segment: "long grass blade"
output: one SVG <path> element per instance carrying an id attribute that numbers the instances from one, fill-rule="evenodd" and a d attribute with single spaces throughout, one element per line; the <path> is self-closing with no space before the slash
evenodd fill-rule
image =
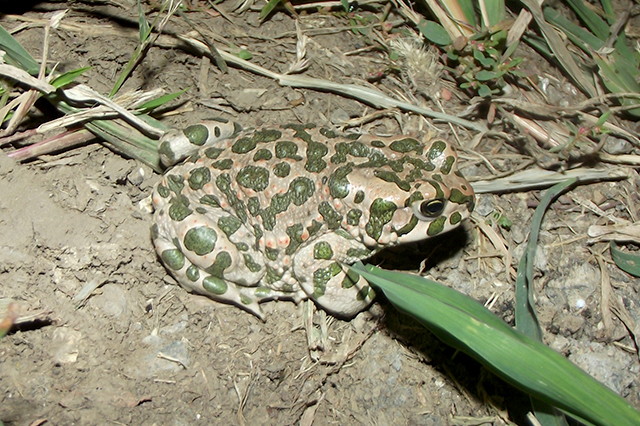
<path id="1" fill-rule="evenodd" d="M 395 306 L 417 318 L 440 339 L 482 362 L 487 368 L 506 381 L 538 398 L 559 408 L 584 422 L 602 426 L 631 426 L 640 424 L 640 412 L 636 411 L 631 404 L 587 374 L 558 353 L 510 327 L 481 305 L 464 295 L 432 281 L 412 275 L 382 270 L 373 266 L 356 265 L 350 267 L 384 293 Z"/>
<path id="2" fill-rule="evenodd" d="M 542 331 L 535 310 L 534 294 L 535 290 L 533 278 L 533 269 L 539 233 L 544 215 L 549 206 L 554 199 L 577 182 L 575 178 L 558 183 L 546 191 L 534 213 L 532 220 L 531 230 L 526 250 L 519 263 L 515 287 L 516 293 L 515 320 L 517 329 L 537 341 L 542 342 Z M 552 426 L 567 425 L 566 420 L 562 414 L 555 411 L 548 403 L 531 398 L 537 420 L 544 426 Z"/>
<path id="3" fill-rule="evenodd" d="M 0 27 L 0 49 L 5 51 L 6 53 L 4 58 L 7 63 L 22 69 L 32 75 L 37 75 L 39 71 L 40 65 L 1 25 Z"/>
<path id="4" fill-rule="evenodd" d="M 542 341 L 542 334 L 535 310 L 533 277 L 534 261 L 536 253 L 539 234 L 543 217 L 548 207 L 555 198 L 576 183 L 578 179 L 568 179 L 555 185 L 546 191 L 534 213 L 531 226 L 531 230 L 526 250 L 520 262 L 518 270 L 516 286 L 516 298 L 515 319 L 517 329 L 530 337 L 534 338 L 539 341 Z"/>
<path id="5" fill-rule="evenodd" d="M 566 0 L 567 4 L 571 7 L 581 20 L 596 36 L 602 40 L 605 40 L 609 35 L 609 25 L 604 21 L 594 12 L 589 8 L 586 5 L 582 0 Z"/>

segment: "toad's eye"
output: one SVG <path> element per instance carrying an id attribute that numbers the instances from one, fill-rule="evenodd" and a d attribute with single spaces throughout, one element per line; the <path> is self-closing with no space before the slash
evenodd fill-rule
<path id="1" fill-rule="evenodd" d="M 442 214 L 444 210 L 445 206 L 445 200 L 441 198 L 437 198 L 431 200 L 421 201 L 418 206 L 420 214 L 426 218 L 434 218 Z"/>

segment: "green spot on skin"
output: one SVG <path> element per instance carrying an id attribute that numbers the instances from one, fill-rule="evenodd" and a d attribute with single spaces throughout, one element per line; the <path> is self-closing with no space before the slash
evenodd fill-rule
<path id="1" fill-rule="evenodd" d="M 370 209 L 370 217 L 369 221 L 366 225 L 365 230 L 370 237 L 376 240 L 381 236 L 383 227 L 386 223 L 390 222 L 397 207 L 395 203 L 378 198 L 372 202 Z"/>
<path id="2" fill-rule="evenodd" d="M 158 152 L 161 156 L 165 156 L 166 158 L 170 159 L 169 163 L 172 164 L 176 161 L 175 154 L 171 147 L 171 143 L 168 141 L 163 141 L 158 148 Z"/>
<path id="3" fill-rule="evenodd" d="M 403 157 L 403 162 L 409 163 L 415 167 L 414 174 L 418 174 L 422 170 L 429 172 L 435 170 L 435 166 L 432 162 L 427 162 L 419 158 L 409 157 Z"/>
<path id="4" fill-rule="evenodd" d="M 314 271 L 313 282 L 314 286 L 314 290 L 313 297 L 318 298 L 324 295 L 326 291 L 327 284 L 331 278 L 337 275 L 343 271 L 337 263 L 333 263 L 326 268 L 321 268 Z"/>
<path id="5" fill-rule="evenodd" d="M 331 196 L 338 199 L 345 198 L 349 193 L 350 182 L 347 177 L 353 170 L 352 165 L 346 165 L 338 168 L 329 176 L 328 184 Z"/>
<path id="6" fill-rule="evenodd" d="M 283 283 L 281 286 L 281 291 L 284 292 L 292 293 L 296 291 L 293 286 L 292 284 Z"/>
<path id="7" fill-rule="evenodd" d="M 473 195 L 466 195 L 456 188 L 451 189 L 451 194 L 449 198 L 450 201 L 457 204 L 466 204 L 469 212 L 473 212 L 475 205 L 475 199 Z"/>
<path id="8" fill-rule="evenodd" d="M 372 151 L 367 162 L 358 165 L 359 168 L 365 168 L 378 169 L 388 164 L 389 160 L 380 152 L 376 150 L 377 151 Z"/>
<path id="9" fill-rule="evenodd" d="M 222 279 L 218 277 L 213 276 L 209 276 L 203 279 L 203 286 L 205 290 L 215 295 L 222 295 L 226 293 L 228 288 L 227 283 Z"/>
<path id="10" fill-rule="evenodd" d="M 322 158 L 327 155 L 328 151 L 328 147 L 321 143 L 311 141 L 307 141 L 307 150 L 306 152 L 307 160 L 305 164 L 305 169 L 312 173 L 319 173 L 327 167 L 327 164 Z"/>
<path id="11" fill-rule="evenodd" d="M 207 205 L 216 208 L 220 208 L 220 204 L 219 200 L 216 196 L 208 194 L 203 196 L 202 196 L 199 201 L 201 205 L 202 204 Z"/>
<path id="12" fill-rule="evenodd" d="M 406 153 L 415 151 L 418 155 L 422 152 L 423 146 L 419 141 L 413 138 L 405 138 L 399 140 L 393 141 L 389 146 L 390 149 L 396 152 L 402 153 Z"/>
<path id="13" fill-rule="evenodd" d="M 280 213 L 285 212 L 289 207 L 291 203 L 300 206 L 310 199 L 315 189 L 315 185 L 311 179 L 304 177 L 298 177 L 290 183 L 288 191 L 284 194 L 275 194 L 272 198 L 268 207 L 260 211 L 265 229 L 271 231 L 275 228 L 276 222 L 276 216 Z"/>
<path id="14" fill-rule="evenodd" d="M 217 224 L 220 229 L 229 237 L 233 234 L 241 227 L 242 223 L 238 218 L 231 216 L 219 217 Z"/>
<path id="15" fill-rule="evenodd" d="M 158 185 L 157 187 L 157 191 L 159 195 L 163 198 L 165 198 L 169 197 L 170 193 L 169 189 L 166 186 L 162 185 Z"/>
<path id="16" fill-rule="evenodd" d="M 399 178 L 397 174 L 393 172 L 376 170 L 374 173 L 375 176 L 384 181 L 394 183 L 402 190 L 408 192 L 411 188 L 410 183 Z"/>
<path id="17" fill-rule="evenodd" d="M 461 222 L 462 218 L 462 215 L 458 212 L 453 212 L 449 219 L 449 223 L 453 225 L 456 225 Z"/>
<path id="18" fill-rule="evenodd" d="M 273 171 L 274 175 L 280 178 L 284 178 L 288 176 L 290 173 L 291 168 L 289 164 L 284 162 L 276 164 L 273 168 Z"/>
<path id="19" fill-rule="evenodd" d="M 226 159 L 222 159 L 215 162 L 211 164 L 211 167 L 216 169 L 219 170 L 230 170 L 233 166 L 233 160 L 228 158 Z"/>
<path id="20" fill-rule="evenodd" d="M 291 202 L 288 194 L 275 194 L 271 200 L 269 207 L 262 209 L 259 214 L 262 218 L 264 228 L 268 231 L 273 231 L 276 225 L 276 216 L 281 213 L 287 210 Z"/>
<path id="21" fill-rule="evenodd" d="M 338 142 L 340 143 L 335 144 L 334 148 L 335 150 L 335 154 L 331 156 L 330 161 L 334 164 L 338 164 L 343 163 L 347 161 L 347 156 L 348 148 L 347 144 L 343 142 Z"/>
<path id="22" fill-rule="evenodd" d="M 233 208 L 237 216 L 242 222 L 246 222 L 248 218 L 244 202 L 237 197 L 236 193 L 232 190 L 231 185 L 231 178 L 229 174 L 225 173 L 220 175 L 216 179 L 216 186 L 225 196 L 229 205 Z"/>
<path id="23" fill-rule="evenodd" d="M 354 201 L 354 203 L 360 203 L 364 200 L 365 196 L 365 195 L 364 191 L 360 190 L 355 194 Z"/>
<path id="24" fill-rule="evenodd" d="M 347 224 L 353 226 L 358 226 L 360 218 L 362 215 L 362 211 L 357 209 L 350 209 L 346 216 L 347 220 Z"/>
<path id="25" fill-rule="evenodd" d="M 348 143 L 342 142 L 335 144 L 335 154 L 331 158 L 331 163 L 338 164 L 346 162 L 349 156 L 358 157 L 369 157 L 371 154 L 371 148 L 363 143 L 358 141 Z M 376 153 L 380 154 L 379 152 Z"/>
<path id="26" fill-rule="evenodd" d="M 259 142 L 270 142 L 275 141 L 281 139 L 282 135 L 280 131 L 273 129 L 265 129 L 259 130 L 254 132 L 253 139 Z"/>
<path id="27" fill-rule="evenodd" d="M 252 138 L 246 137 L 242 137 L 237 140 L 231 147 L 232 152 L 238 154 L 244 154 L 253 150 L 256 146 L 257 142 Z"/>
<path id="28" fill-rule="evenodd" d="M 386 146 L 384 142 L 381 140 L 374 140 L 370 142 L 371 146 L 378 148 L 383 148 Z"/>
<path id="29" fill-rule="evenodd" d="M 212 159 L 217 159 L 224 150 L 225 149 L 213 147 L 209 147 L 205 149 L 204 153 L 207 158 Z"/>
<path id="30" fill-rule="evenodd" d="M 150 232 L 152 241 L 155 241 L 159 236 L 159 229 L 157 223 L 154 223 L 151 227 Z"/>
<path id="31" fill-rule="evenodd" d="M 252 299 L 247 296 L 243 294 L 240 294 L 240 302 L 245 305 L 250 305 L 253 301 Z"/>
<path id="32" fill-rule="evenodd" d="M 195 211 L 200 214 L 205 215 L 207 214 L 207 210 L 205 208 L 201 207 L 197 207 L 196 206 Z"/>
<path id="33" fill-rule="evenodd" d="M 370 294 L 374 294 L 369 286 L 364 286 L 357 294 L 356 299 L 360 301 L 364 301 L 365 300 L 369 297 L 374 297 Z"/>
<path id="34" fill-rule="evenodd" d="M 279 273 L 274 269 L 270 267 L 267 266 L 267 269 L 266 273 L 265 278 L 264 278 L 267 284 L 273 284 L 281 280 L 281 279 L 284 274 L 284 271 L 283 273 Z"/>
<path id="35" fill-rule="evenodd" d="M 298 149 L 298 145 L 291 141 L 278 141 L 275 146 L 275 154 L 277 158 L 282 159 L 287 158 L 292 159 L 298 161 L 302 160 L 301 156 L 297 154 Z"/>
<path id="36" fill-rule="evenodd" d="M 294 137 L 299 138 L 306 142 L 311 142 L 311 135 L 305 130 L 316 126 L 312 124 L 307 124 L 303 125 L 295 123 L 293 124 L 288 124 L 281 127 L 286 129 L 290 129 L 295 130 Z"/>
<path id="37" fill-rule="evenodd" d="M 185 234 L 184 241 L 184 247 L 188 250 L 195 252 L 199 256 L 205 255 L 213 251 L 217 238 L 216 232 L 211 228 L 205 226 L 193 227 Z"/>
<path id="38" fill-rule="evenodd" d="M 290 198 L 294 205 L 301 206 L 309 200 L 312 196 L 315 190 L 315 186 L 314 182 L 310 179 L 306 177 L 296 177 L 291 183 L 288 190 L 287 194 Z"/>
<path id="39" fill-rule="evenodd" d="M 268 187 L 269 183 L 269 171 L 262 167 L 258 167 L 249 165 L 241 169 L 238 173 L 236 179 L 239 185 L 252 189 L 257 192 L 262 191 Z"/>
<path id="40" fill-rule="evenodd" d="M 369 157 L 371 150 L 368 146 L 363 143 L 358 141 L 355 141 L 348 144 L 348 153 L 355 157 Z"/>
<path id="41" fill-rule="evenodd" d="M 186 137 L 187 137 L 191 144 L 198 146 L 202 146 L 206 143 L 209 136 L 209 132 L 206 126 L 199 124 L 186 127 L 183 132 Z"/>
<path id="42" fill-rule="evenodd" d="M 265 247 L 265 255 L 269 260 L 274 261 L 278 258 L 279 252 L 277 249 L 274 249 L 269 247 Z"/>
<path id="43" fill-rule="evenodd" d="M 189 203 L 188 199 L 184 196 L 179 196 L 171 200 L 171 205 L 168 212 L 171 219 L 178 222 L 183 220 L 194 212 L 189 208 Z"/>
<path id="44" fill-rule="evenodd" d="M 429 180 L 428 183 L 432 185 L 432 186 L 435 190 L 436 194 L 434 198 L 444 198 L 444 193 L 441 187 L 440 183 L 437 183 L 439 182 L 433 180 Z"/>
<path id="45" fill-rule="evenodd" d="M 419 222 L 418 218 L 414 215 L 413 214 L 409 222 L 405 225 L 399 229 L 395 231 L 398 236 L 404 235 L 409 233 L 410 232 L 416 227 Z"/>
<path id="46" fill-rule="evenodd" d="M 311 236 L 315 235 L 321 228 L 323 224 L 322 223 L 317 221 L 314 218 L 311 225 L 307 227 L 310 237 Z"/>
<path id="47" fill-rule="evenodd" d="M 259 272 L 262 268 L 262 266 L 254 261 L 253 257 L 248 254 L 243 254 L 244 261 L 247 268 L 250 272 L 255 273 Z"/>
<path id="48" fill-rule="evenodd" d="M 428 153 L 427 154 L 427 158 L 431 161 L 432 161 L 441 156 L 446 149 L 447 145 L 444 141 L 438 140 L 433 143 L 429 149 Z"/>
<path id="49" fill-rule="evenodd" d="M 446 220 L 446 216 L 440 216 L 431 222 L 429 226 L 427 231 L 427 235 L 431 236 L 435 236 L 443 231 Z"/>
<path id="50" fill-rule="evenodd" d="M 314 259 L 318 260 L 322 259 L 323 260 L 328 260 L 332 259 L 334 254 L 330 244 L 325 241 L 320 241 L 314 245 Z"/>
<path id="51" fill-rule="evenodd" d="M 257 245 L 259 240 L 263 237 L 264 234 L 262 228 L 258 225 L 253 225 L 255 238 L 256 238 L 256 245 Z"/>
<path id="52" fill-rule="evenodd" d="M 185 258 L 183 254 L 180 250 L 176 249 L 168 249 L 163 251 L 161 255 L 162 260 L 165 265 L 172 270 L 177 271 L 183 268 L 185 264 Z"/>
<path id="53" fill-rule="evenodd" d="M 346 231 L 343 229 L 339 228 L 334 231 L 335 235 L 336 235 L 346 240 L 355 240 L 355 237 L 354 237 Z"/>
<path id="54" fill-rule="evenodd" d="M 201 167 L 191 170 L 188 180 L 189 186 L 192 190 L 198 190 L 202 188 L 206 184 L 210 182 L 211 178 L 211 173 L 209 167 Z"/>
<path id="55" fill-rule="evenodd" d="M 215 262 L 209 267 L 205 271 L 215 277 L 224 278 L 224 270 L 228 268 L 232 264 L 232 260 L 230 255 L 227 251 L 222 251 L 217 254 Z"/>
<path id="56" fill-rule="evenodd" d="M 247 207 L 249 211 L 250 214 L 255 217 L 260 211 L 260 202 L 258 197 L 252 197 L 248 199 L 247 203 Z"/>
<path id="57" fill-rule="evenodd" d="M 264 299 L 270 297 L 272 293 L 271 289 L 267 287 L 257 287 L 255 290 L 254 295 L 259 299 Z"/>
<path id="58" fill-rule="evenodd" d="M 286 233 L 290 238 L 290 242 L 285 250 L 285 254 L 291 255 L 297 251 L 300 246 L 303 242 L 301 237 L 304 228 L 302 224 L 296 224 L 286 228 Z"/>
<path id="59" fill-rule="evenodd" d="M 334 230 L 340 227 L 342 220 L 342 216 L 333 208 L 329 202 L 324 201 L 318 206 L 318 211 L 322 216 L 325 222 L 330 230 Z"/>
<path id="60" fill-rule="evenodd" d="M 181 243 L 177 236 L 174 236 L 172 239 L 172 244 L 173 242 L 174 246 L 180 250 L 181 250 Z"/>
<path id="61" fill-rule="evenodd" d="M 273 154 L 267 149 L 262 148 L 264 149 L 260 149 L 254 154 L 253 161 L 257 162 L 261 160 L 270 160 L 273 156 Z"/>
<path id="62" fill-rule="evenodd" d="M 418 191 L 416 191 L 411 194 L 405 201 L 404 206 L 407 207 L 411 206 L 414 202 L 419 201 L 424 199 L 424 197 L 422 193 Z"/>
<path id="63" fill-rule="evenodd" d="M 181 193 L 181 192 L 184 187 L 184 179 L 182 176 L 172 175 L 174 174 L 169 174 L 165 176 L 166 178 L 167 185 L 170 191 L 177 195 Z"/>
<path id="64" fill-rule="evenodd" d="M 238 251 L 247 251 L 249 250 L 249 246 L 245 243 L 234 243 L 235 246 Z"/>
<path id="65" fill-rule="evenodd" d="M 447 175 L 450 173 L 455 163 L 455 157 L 453 156 L 448 156 L 443 163 L 440 170 L 442 174 Z"/>
<path id="66" fill-rule="evenodd" d="M 186 271 L 186 275 L 189 280 L 193 282 L 197 281 L 199 278 L 200 274 L 200 270 L 194 265 L 190 265 L 187 269 Z"/>
<path id="67" fill-rule="evenodd" d="M 346 253 L 348 257 L 353 258 L 354 258 L 354 261 L 364 259 L 370 257 L 373 251 L 365 248 L 349 248 Z"/>
<path id="68" fill-rule="evenodd" d="M 352 270 L 349 269 L 346 273 L 341 285 L 342 288 L 347 289 L 353 287 L 359 280 L 360 279 L 360 275 Z"/>
<path id="69" fill-rule="evenodd" d="M 320 134 L 321 134 L 327 138 L 332 139 L 334 139 L 340 136 L 338 133 L 332 130 L 324 128 L 322 128 L 319 130 Z"/>

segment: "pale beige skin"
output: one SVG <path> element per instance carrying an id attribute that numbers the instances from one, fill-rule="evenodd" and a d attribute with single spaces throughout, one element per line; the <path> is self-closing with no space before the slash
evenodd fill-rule
<path id="1" fill-rule="evenodd" d="M 422 141 L 408 136 L 385 138 L 369 135 L 338 135 L 326 130 L 295 125 L 272 129 L 240 131 L 237 124 L 229 122 L 206 122 L 166 136 L 159 150 L 167 163 L 177 162 L 195 147 L 200 150 L 187 161 L 168 170 L 154 189 L 153 198 L 155 209 L 152 237 L 157 251 L 167 268 L 183 287 L 222 302 L 233 303 L 261 317 L 260 302 L 272 299 L 302 300 L 310 298 L 327 311 L 341 317 L 352 317 L 370 304 L 375 294 L 363 278 L 348 271 L 347 265 L 369 257 L 385 247 L 428 239 L 457 227 L 474 209 L 474 194 L 471 186 L 456 169 L 457 157 L 451 145 L 441 140 Z"/>

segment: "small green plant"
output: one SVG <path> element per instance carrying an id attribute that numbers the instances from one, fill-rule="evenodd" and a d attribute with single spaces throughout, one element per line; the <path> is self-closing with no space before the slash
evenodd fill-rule
<path id="1" fill-rule="evenodd" d="M 506 14 L 504 0 L 481 0 L 477 2 L 466 0 L 444 0 L 440 2 L 427 1 L 435 16 L 439 19 L 440 24 L 422 19 L 417 25 L 422 34 L 429 40 L 440 46 L 446 51 L 449 70 L 460 84 L 460 88 L 483 97 L 502 94 L 508 79 L 525 76 L 518 68 L 523 58 L 510 58 L 517 45 L 517 41 L 509 43 L 505 22 Z"/>
<path id="2" fill-rule="evenodd" d="M 500 30 L 492 33 L 488 32 L 475 35 L 466 42 L 458 38 L 447 50 L 447 57 L 452 66 L 448 69 L 461 82 L 460 88 L 470 90 L 482 97 L 501 94 L 507 83 L 508 77 L 521 77 L 525 75 L 517 68 L 523 60 L 522 58 L 504 59 L 505 44 L 507 34 L 505 30 Z"/>

